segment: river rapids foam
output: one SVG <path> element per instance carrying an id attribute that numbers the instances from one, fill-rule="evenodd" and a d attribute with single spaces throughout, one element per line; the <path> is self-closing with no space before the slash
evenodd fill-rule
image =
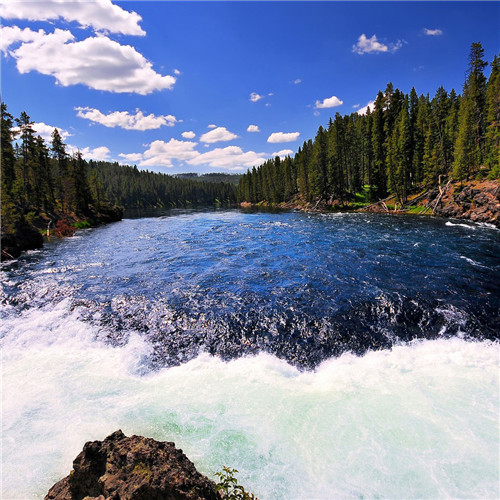
<path id="1" fill-rule="evenodd" d="M 388 350 L 370 351 L 361 357 L 348 353 L 323 362 L 313 371 L 302 371 L 267 353 L 226 361 L 205 353 L 182 365 L 150 371 L 147 364 L 152 346 L 133 332 L 121 347 L 97 340 L 95 327 L 81 319 L 82 312 L 65 299 L 57 304 L 23 311 L 4 320 L 1 327 L 3 359 L 3 499 L 41 498 L 53 483 L 68 473 L 73 459 L 87 440 L 101 439 L 119 427 L 128 434 L 139 434 L 177 443 L 201 471 L 212 477 L 225 464 L 239 469 L 239 480 L 262 499 L 325 498 L 498 498 L 499 344 L 455 338 L 417 341 Z"/>

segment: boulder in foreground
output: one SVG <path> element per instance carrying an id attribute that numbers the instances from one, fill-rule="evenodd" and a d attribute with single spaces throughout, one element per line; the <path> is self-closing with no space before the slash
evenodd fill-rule
<path id="1" fill-rule="evenodd" d="M 160 442 L 140 436 L 126 437 L 120 429 L 101 441 L 86 442 L 82 451 L 73 462 L 73 471 L 65 478 L 54 485 L 44 500 L 84 500 L 102 500 L 106 499 L 119 500 L 189 500 L 193 499 L 221 500 L 213 482 L 198 472 L 192 462 L 171 442 Z"/>

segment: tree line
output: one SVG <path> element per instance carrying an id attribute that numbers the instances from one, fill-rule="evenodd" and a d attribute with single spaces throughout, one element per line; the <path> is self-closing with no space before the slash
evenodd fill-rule
<path id="1" fill-rule="evenodd" d="M 394 194 L 400 203 L 405 204 L 411 191 L 437 184 L 442 176 L 462 181 L 475 177 L 500 179 L 500 60 L 497 55 L 493 58 L 489 80 L 484 73 L 487 63 L 483 60 L 484 50 L 480 43 L 473 43 L 470 50 L 468 70 L 461 97 L 453 89 L 449 93 L 441 86 L 432 99 L 427 95 L 418 95 L 413 87 L 408 95 L 388 84 L 384 92 L 379 91 L 373 107 L 363 115 L 356 113 L 342 116 L 338 113 L 330 120 L 326 129 L 320 126 L 314 140 L 305 141 L 294 157 L 270 159 L 259 167 L 250 169 L 241 179 L 238 188 L 238 201 L 281 203 L 297 198 L 310 202 L 323 200 L 331 204 L 336 200 L 342 204 L 353 201 L 357 193 L 364 193 L 373 202 Z"/>
<path id="2" fill-rule="evenodd" d="M 236 190 L 233 184 L 226 182 L 203 182 L 189 178 L 183 178 L 166 174 L 140 170 L 135 166 L 124 166 L 117 163 L 103 162 L 98 162 L 90 160 L 89 166 L 98 173 L 98 178 L 102 185 L 103 194 L 111 201 L 126 208 L 136 208 L 175 207 L 217 205 L 226 205 L 236 203 Z"/>

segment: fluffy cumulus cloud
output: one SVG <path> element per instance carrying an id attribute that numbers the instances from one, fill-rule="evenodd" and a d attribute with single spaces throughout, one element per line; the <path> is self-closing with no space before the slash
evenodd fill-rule
<path id="1" fill-rule="evenodd" d="M 443 34 L 443 31 L 440 29 L 432 29 L 424 28 L 424 33 L 429 36 L 438 36 Z"/>
<path id="2" fill-rule="evenodd" d="M 105 126 L 111 128 L 117 127 L 129 130 L 137 130 L 141 131 L 157 129 L 163 126 L 173 126 L 178 120 L 172 115 L 157 115 L 152 114 L 146 115 L 141 111 L 137 109 L 135 114 L 131 114 L 126 111 L 116 111 L 106 114 L 96 109 L 87 107 L 76 107 L 77 116 Z"/>
<path id="3" fill-rule="evenodd" d="M 82 154 L 83 158 L 87 160 L 106 161 L 110 160 L 110 151 L 108 147 L 104 146 L 93 148 L 87 147 L 83 148 L 79 148 L 75 146 L 71 145 L 67 145 L 67 150 L 68 154 L 72 155 L 77 153 L 78 151 Z"/>
<path id="4" fill-rule="evenodd" d="M 247 132 L 255 133 L 260 131 L 259 127 L 256 125 L 249 125 L 247 129 Z"/>
<path id="5" fill-rule="evenodd" d="M 237 138 L 237 135 L 229 131 L 224 127 L 217 127 L 204 134 L 200 137 L 200 141 L 209 144 L 219 142 L 224 142 L 232 140 Z"/>
<path id="6" fill-rule="evenodd" d="M 252 91 L 249 98 L 251 102 L 256 102 L 262 99 L 263 97 L 264 96 L 257 94 L 259 93 L 253 92 Z"/>
<path id="7" fill-rule="evenodd" d="M 199 155 L 188 162 L 192 166 L 205 165 L 215 168 L 221 168 L 229 170 L 241 170 L 259 165 L 264 162 L 267 156 L 265 153 L 257 153 L 253 151 L 244 152 L 240 147 L 234 146 L 230 146 L 223 148 L 218 148 Z"/>
<path id="8" fill-rule="evenodd" d="M 187 161 L 197 157 L 200 154 L 194 149 L 198 143 L 190 141 L 180 141 L 172 138 L 169 142 L 158 140 L 155 141 L 150 144 L 148 149 L 143 153 L 141 161 L 139 165 L 143 167 L 158 166 L 173 167 L 172 159 L 173 160 Z"/>
<path id="9" fill-rule="evenodd" d="M 186 131 L 181 134 L 183 138 L 188 139 L 192 139 L 197 135 L 192 131 Z"/>
<path id="10" fill-rule="evenodd" d="M 153 70 L 151 63 L 131 46 L 122 45 L 104 36 L 92 37 L 76 42 L 72 32 L 55 28 L 54 33 L 46 33 L 42 30 L 35 31 L 13 27 L 2 27 L 2 50 L 15 59 L 17 68 L 21 74 L 36 71 L 42 74 L 53 76 L 59 85 L 66 86 L 81 84 L 93 89 L 121 93 L 129 92 L 145 95 L 157 90 L 171 89 L 176 81 L 175 77 L 169 75 L 163 76 Z M 8 51 L 10 46 L 21 43 L 19 47 Z"/>
<path id="11" fill-rule="evenodd" d="M 378 40 L 376 34 L 369 38 L 363 33 L 358 39 L 357 43 L 352 46 L 352 51 L 358 54 L 375 53 L 386 53 L 388 52 L 393 53 L 402 47 L 403 41 L 399 39 L 396 43 L 384 44 Z"/>
<path id="12" fill-rule="evenodd" d="M 298 139 L 300 133 L 298 132 L 287 133 L 279 132 L 274 132 L 268 137 L 267 142 L 270 143 L 279 143 L 292 142 Z"/>
<path id="13" fill-rule="evenodd" d="M 57 129 L 63 141 L 64 141 L 73 134 L 59 127 L 55 127 L 44 123 L 45 122 L 37 122 L 32 125 L 36 135 L 40 135 L 47 143 L 51 143 L 52 139 L 52 134 L 55 128 Z M 14 130 L 18 130 L 17 126 Z"/>
<path id="14" fill-rule="evenodd" d="M 283 158 L 284 158 L 287 156 L 293 155 L 294 152 L 290 149 L 285 149 L 277 152 L 272 153 L 272 157 L 280 156 L 278 157 Z"/>
<path id="15" fill-rule="evenodd" d="M 1 14 L 4 19 L 23 19 L 31 21 L 53 21 L 61 19 L 70 22 L 77 22 L 82 28 L 91 27 L 97 31 L 109 32 L 130 35 L 145 35 L 144 30 L 138 25 L 142 18 L 135 12 L 126 11 L 117 5 L 112 4 L 111 0 L 90 1 L 86 0 L 57 0 L 31 1 L 15 1 L 10 0 L 2 2 Z"/>
<path id="16" fill-rule="evenodd" d="M 333 96 L 329 98 L 326 98 L 322 101 L 317 100 L 315 104 L 315 108 L 318 109 L 330 108 L 340 106 L 343 104 L 343 101 L 338 98 L 339 97 Z"/>
<path id="17" fill-rule="evenodd" d="M 186 165 L 197 166 L 204 166 L 228 170 L 241 170 L 262 164 L 270 156 L 265 153 L 259 153 L 252 151 L 243 151 L 240 147 L 234 146 L 229 146 L 222 148 L 216 148 L 207 152 L 201 153 L 196 149 L 197 143 L 190 141 L 179 141 L 173 138 L 166 142 L 157 139 L 149 145 L 144 153 L 122 153 L 118 156 L 123 159 L 123 163 L 131 164 L 135 163 L 140 167 L 146 168 L 155 167 L 173 167 L 175 162 Z M 292 154 L 292 150 L 284 150 L 273 155 L 284 156 L 288 154 Z"/>
<path id="18" fill-rule="evenodd" d="M 120 153 L 119 156 L 120 157 L 124 159 L 124 163 L 129 164 L 134 164 L 142 160 L 144 154 L 140 153 L 132 153 L 128 154 Z"/>
<path id="19" fill-rule="evenodd" d="M 371 114 L 374 110 L 375 104 L 375 100 L 371 101 L 369 101 L 366 106 L 362 107 L 363 108 L 358 109 L 357 114 L 361 115 L 365 115 L 367 112 L 369 107 Z"/>

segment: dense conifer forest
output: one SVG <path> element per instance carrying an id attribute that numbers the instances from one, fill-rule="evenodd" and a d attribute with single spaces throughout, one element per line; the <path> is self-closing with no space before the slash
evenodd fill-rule
<path id="1" fill-rule="evenodd" d="M 325 130 L 321 125 L 314 140 L 307 140 L 293 157 L 271 159 L 259 167 L 249 170 L 241 179 L 238 189 L 238 201 L 256 203 L 265 202 L 274 204 L 292 201 L 311 202 L 352 206 L 359 202 L 377 201 L 393 194 L 401 207 L 407 202 L 409 194 L 419 189 L 434 186 L 444 179 L 462 181 L 473 178 L 499 179 L 500 175 L 499 158 L 500 128 L 500 58 L 496 55 L 491 63 L 489 80 L 485 75 L 484 51 L 480 43 L 473 43 L 470 50 L 469 63 L 462 95 L 440 87 L 432 98 L 427 95 L 418 95 L 414 87 L 408 95 L 388 84 L 384 92 L 379 91 L 373 109 L 369 109 L 365 115 L 354 113 L 342 117 L 338 112 Z"/>
<path id="2" fill-rule="evenodd" d="M 89 161 L 89 167 L 91 171 L 95 171 L 105 197 L 114 203 L 127 208 L 145 208 L 223 205 L 234 204 L 236 200 L 236 191 L 234 185 L 226 182 L 201 182 L 194 178 L 184 178 L 171 175 L 139 170 L 136 166 L 125 166 L 114 163 Z"/>

